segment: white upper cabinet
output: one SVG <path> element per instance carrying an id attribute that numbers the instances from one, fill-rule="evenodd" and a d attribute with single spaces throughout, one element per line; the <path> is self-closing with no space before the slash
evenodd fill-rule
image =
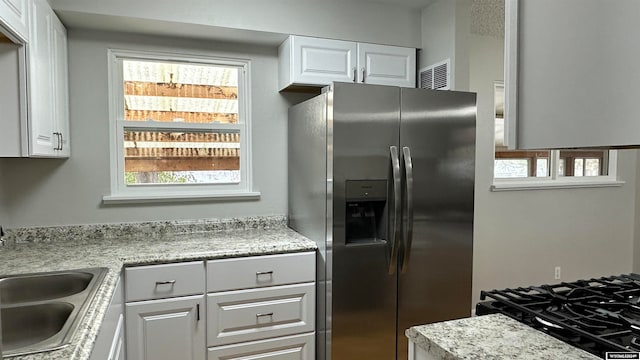
<path id="1" fill-rule="evenodd" d="M 363 83 L 383 85 L 393 85 L 405 87 L 415 87 L 416 69 L 416 50 L 411 48 L 379 45 L 373 44 L 357 43 L 358 52 L 359 81 Z"/>
<path id="2" fill-rule="evenodd" d="M 4 33 L 12 41 L 5 41 L 0 35 L 0 79 L 7 79 L 0 86 L 0 109 L 3 109 L 3 119 L 0 123 L 0 157 L 40 157 L 61 158 L 70 157 L 68 85 L 67 34 L 64 26 L 57 17 L 46 0 L 0 0 L 0 29 L 0 33 Z M 7 4 L 12 4 L 12 9 L 24 6 L 22 13 L 28 25 L 25 40 L 18 37 L 13 32 L 7 33 L 8 28 L 2 15 L 10 8 Z"/>
<path id="3" fill-rule="evenodd" d="M 280 64 L 280 87 L 284 88 L 292 84 L 312 86 L 323 86 L 333 81 L 350 82 L 355 82 L 357 69 L 356 58 L 357 44 L 352 42 L 306 37 L 292 36 L 280 46 L 279 50 Z"/>
<path id="4" fill-rule="evenodd" d="M 279 86 L 281 90 L 297 86 L 320 87 L 328 85 L 333 81 L 415 87 L 416 67 L 416 49 L 327 39 L 298 36 L 291 35 L 279 48 Z"/>
<path id="5" fill-rule="evenodd" d="M 66 28 L 54 14 L 53 19 L 53 54 L 52 58 L 53 64 L 53 85 L 55 90 L 53 99 L 54 109 L 54 125 L 59 137 L 59 148 L 53 153 L 57 157 L 70 157 L 70 144 L 69 103 L 68 96 L 69 92 L 68 85 L 68 60 L 67 33 Z"/>
<path id="6" fill-rule="evenodd" d="M 18 37 L 21 42 L 26 42 L 29 36 L 28 25 L 28 0 L 0 0 L 0 27 L 3 27 Z"/>
<path id="7" fill-rule="evenodd" d="M 29 95 L 28 99 L 29 141 L 29 156 L 40 157 L 69 157 L 69 129 L 67 51 L 66 30 L 45 0 L 33 0 L 31 8 L 30 24 L 29 65 Z"/>
<path id="8" fill-rule="evenodd" d="M 58 144 L 59 137 L 55 133 L 53 99 L 54 95 L 53 86 L 53 68 L 52 63 L 53 47 L 52 20 L 53 14 L 45 0 L 34 0 L 31 5 L 31 42 L 29 46 L 29 112 L 28 117 L 29 121 L 30 137 L 29 155 L 46 155 L 54 151 Z"/>
<path id="9" fill-rule="evenodd" d="M 637 38 L 640 33 L 640 1 L 634 0 L 603 1 L 599 0 L 539 0 L 533 1 L 507 0 L 505 64 L 505 114 L 508 146 L 519 149 L 623 146 L 640 145 L 640 122 L 638 112 L 638 85 L 640 81 L 640 43 Z"/>

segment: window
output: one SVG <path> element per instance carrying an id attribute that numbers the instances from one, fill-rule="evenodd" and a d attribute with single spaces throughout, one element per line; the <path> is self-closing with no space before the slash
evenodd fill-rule
<path id="1" fill-rule="evenodd" d="M 495 112 L 494 133 L 494 184 L 493 189 L 502 188 L 515 188 L 600 185 L 609 184 L 618 184 L 615 177 L 616 151 L 596 149 L 538 150 L 523 151 L 515 150 L 509 150 L 505 144 L 504 99 L 504 84 L 496 83 L 494 87 L 494 108 Z"/>
<path id="2" fill-rule="evenodd" d="M 166 54 L 122 51 L 111 50 L 110 54 L 111 138 L 111 152 L 112 194 L 104 197 L 104 201 L 178 199 L 241 196 L 258 196 L 251 192 L 250 141 L 248 85 L 249 61 Z"/>

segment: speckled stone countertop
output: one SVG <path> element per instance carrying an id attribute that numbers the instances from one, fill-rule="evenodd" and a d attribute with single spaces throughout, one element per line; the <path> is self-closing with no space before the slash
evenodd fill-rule
<path id="1" fill-rule="evenodd" d="M 600 358 L 563 342 L 535 329 L 501 314 L 493 314 L 412 327 L 406 331 L 406 336 L 429 355 L 435 359 L 444 360 L 554 360 L 560 359 L 595 360 Z"/>
<path id="2" fill-rule="evenodd" d="M 226 222 L 214 221 L 148 223 L 117 225 L 97 225 L 51 228 L 7 229 L 8 245 L 0 251 L 0 275 L 67 270 L 94 267 L 105 267 L 109 270 L 89 308 L 72 339 L 70 345 L 62 349 L 43 353 L 12 357 L 17 360 L 88 360 L 104 316 L 113 294 L 123 267 L 150 264 L 306 251 L 316 250 L 315 243 L 286 227 L 284 217 L 268 218 L 234 219 Z"/>

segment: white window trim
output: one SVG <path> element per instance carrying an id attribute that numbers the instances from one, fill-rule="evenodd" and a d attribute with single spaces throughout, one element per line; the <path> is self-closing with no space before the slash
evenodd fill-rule
<path id="1" fill-rule="evenodd" d="M 617 179 L 617 167 L 618 151 L 609 149 L 608 168 L 608 175 L 604 176 L 584 176 L 580 177 L 572 176 L 565 177 L 558 174 L 559 153 L 559 149 L 550 150 L 550 155 L 549 168 L 551 173 L 550 176 L 544 177 L 510 178 L 495 178 L 493 166 L 495 166 L 495 138 L 492 143 L 493 154 L 492 171 L 493 182 L 489 189 L 494 192 L 503 191 L 512 191 L 533 190 L 556 189 L 590 188 L 607 187 L 618 187 L 624 185 L 625 182 Z M 496 87 L 504 86 L 504 82 L 496 81 L 494 84 L 494 94 Z M 507 136 L 506 121 L 505 122 L 505 137 Z M 494 95 L 494 109 L 496 108 L 495 99 Z M 507 115 L 505 108 L 505 121 Z M 493 131 L 494 137 L 495 137 L 495 131 Z"/>
<path id="2" fill-rule="evenodd" d="M 158 202 L 165 202 L 229 200 L 252 200 L 260 198 L 260 192 L 253 191 L 251 136 L 250 60 L 157 52 L 108 49 L 109 120 L 110 158 L 110 172 L 111 194 L 103 196 L 103 203 L 108 204 Z M 192 62 L 201 64 L 228 65 L 239 68 L 239 97 L 246 100 L 238 105 L 239 118 L 244 121 L 239 124 L 219 124 L 211 125 L 182 123 L 177 127 L 170 123 L 152 123 L 124 121 L 124 90 L 122 84 L 122 59 Z M 149 128 L 160 128 L 185 130 L 185 128 L 200 129 L 221 129 L 238 130 L 240 134 L 240 167 L 241 181 L 237 184 L 175 184 L 127 186 L 124 180 L 124 150 L 121 144 L 125 127 L 142 129 Z"/>
<path id="3" fill-rule="evenodd" d="M 491 191 L 509 191 L 532 190 L 555 189 L 587 188 L 610 187 L 618 187 L 624 185 L 624 181 L 617 180 L 616 176 L 617 166 L 617 151 L 613 150 L 609 150 L 609 174 L 615 175 L 602 176 L 562 177 L 557 175 L 557 161 L 552 160 L 559 156 L 559 151 L 552 151 L 550 167 L 552 165 L 552 176 L 536 178 L 532 177 L 524 178 L 494 178 L 493 183 L 490 187 Z"/>

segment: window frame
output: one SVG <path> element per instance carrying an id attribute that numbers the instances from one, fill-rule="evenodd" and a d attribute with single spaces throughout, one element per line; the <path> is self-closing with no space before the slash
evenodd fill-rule
<path id="1" fill-rule="evenodd" d="M 155 202 L 219 200 L 227 200 L 237 198 L 259 198 L 261 193 L 253 191 L 251 135 L 250 59 L 235 59 L 211 56 L 177 54 L 166 52 L 108 49 L 109 127 L 110 147 L 109 151 L 110 161 L 110 195 L 103 196 L 103 203 Z M 125 121 L 123 74 L 123 60 L 170 62 L 193 64 L 229 66 L 238 68 L 238 123 L 234 124 L 212 123 L 208 124 L 196 123 Z M 125 181 L 124 161 L 124 130 L 143 131 L 157 130 L 182 131 L 238 131 L 240 138 L 240 183 L 193 184 L 145 184 L 127 185 Z"/>
<path id="2" fill-rule="evenodd" d="M 607 175 L 597 176 L 559 176 L 560 152 L 566 149 L 549 149 L 549 176 L 543 177 L 532 176 L 519 178 L 495 178 L 495 171 L 496 150 L 495 142 L 495 115 L 497 107 L 496 98 L 495 94 L 498 87 L 504 87 L 504 82 L 496 81 L 493 87 L 493 95 L 492 142 L 492 168 L 491 173 L 492 179 L 491 191 L 528 190 L 569 188 L 582 188 L 605 187 L 621 186 L 626 182 L 618 180 L 617 175 L 618 151 L 608 149 L 608 170 Z"/>

